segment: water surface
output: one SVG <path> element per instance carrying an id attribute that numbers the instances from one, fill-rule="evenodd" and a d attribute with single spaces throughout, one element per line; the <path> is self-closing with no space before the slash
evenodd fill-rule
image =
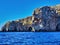
<path id="1" fill-rule="evenodd" d="M 8 45 L 60 45 L 60 32 L 0 32 L 0 45 L 2 44 L 3 45 L 3 44 Z"/>

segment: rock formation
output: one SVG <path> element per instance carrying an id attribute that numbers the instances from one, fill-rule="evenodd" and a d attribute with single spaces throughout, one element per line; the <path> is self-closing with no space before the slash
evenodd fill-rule
<path id="1" fill-rule="evenodd" d="M 11 31 L 9 32 L 16 31 L 30 31 L 29 28 L 30 26 L 31 28 L 32 22 L 32 16 L 28 17 L 24 19 L 20 19 L 15 21 L 13 21 L 7 23 L 2 27 L 2 31 Z"/>
<path id="2" fill-rule="evenodd" d="M 27 31 L 25 32 L 30 31 L 59 31 L 60 29 L 60 5 L 56 5 L 58 6 L 46 6 L 39 8 L 35 9 L 32 16 L 22 19 L 21 19 L 14 21 L 6 23 L 2 28 L 2 31 Z"/>

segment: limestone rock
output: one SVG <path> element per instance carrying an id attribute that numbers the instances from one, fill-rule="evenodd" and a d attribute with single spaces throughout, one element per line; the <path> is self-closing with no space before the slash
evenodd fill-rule
<path id="1" fill-rule="evenodd" d="M 29 31 L 35 31 L 33 32 L 38 31 L 55 31 L 60 30 L 60 5 L 56 5 L 58 6 L 46 6 L 39 8 L 38 8 L 35 10 L 34 11 L 32 16 L 22 19 L 16 20 L 17 21 L 12 21 L 7 23 L 2 27 L 2 31 L 23 31 L 21 32 L 26 31 L 26 32 Z"/>

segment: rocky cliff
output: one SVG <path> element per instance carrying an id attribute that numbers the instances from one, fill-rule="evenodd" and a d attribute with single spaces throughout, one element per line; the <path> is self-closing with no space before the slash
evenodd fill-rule
<path id="1" fill-rule="evenodd" d="M 23 19 L 21 19 L 14 21 L 8 22 L 2 27 L 2 31 L 29 31 L 29 28 L 32 24 L 32 16 L 28 17 Z"/>
<path id="2" fill-rule="evenodd" d="M 60 5 L 55 5 L 57 6 L 46 6 L 39 8 L 35 9 L 32 15 L 32 16 L 22 19 L 21 19 L 14 21 L 8 22 L 2 27 L 2 31 L 27 31 L 25 32 L 30 31 L 54 31 L 58 30 L 59 32 L 60 28 Z"/>

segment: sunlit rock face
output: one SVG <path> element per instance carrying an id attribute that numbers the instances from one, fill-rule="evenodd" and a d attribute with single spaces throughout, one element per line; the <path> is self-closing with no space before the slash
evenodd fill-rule
<path id="1" fill-rule="evenodd" d="M 34 18 L 33 23 L 34 26 L 33 27 L 38 30 L 40 29 L 44 30 L 43 29 L 48 31 L 52 31 L 51 30 L 53 31 L 56 30 L 57 21 L 56 23 L 57 19 L 56 16 L 59 14 L 56 13 L 56 9 L 52 8 L 48 6 L 46 6 L 39 9 L 36 9 L 33 14 Z M 39 27 L 39 25 L 40 25 L 40 26 Z M 38 28 L 37 29 L 37 27 L 38 27 Z"/>
<path id="2" fill-rule="evenodd" d="M 60 14 L 60 4 L 59 4 L 55 6 L 51 6 L 51 7 L 56 9 L 56 11 L 58 14 L 59 16 Z"/>
<path id="3" fill-rule="evenodd" d="M 10 22 L 8 22 L 2 27 L 2 31 L 8 31 Z"/>

